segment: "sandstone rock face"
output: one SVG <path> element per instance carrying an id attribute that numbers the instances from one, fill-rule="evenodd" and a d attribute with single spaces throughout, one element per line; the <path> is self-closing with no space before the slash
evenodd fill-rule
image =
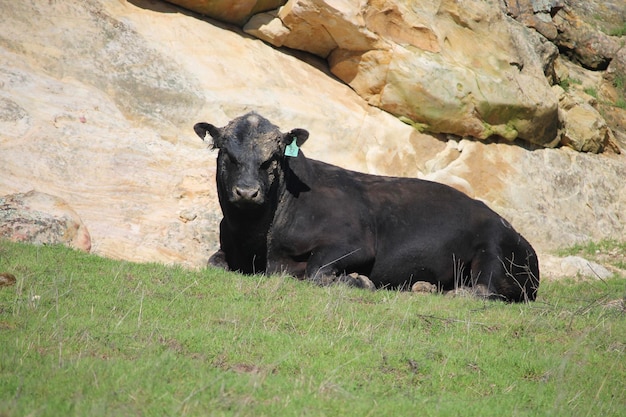
<path id="1" fill-rule="evenodd" d="M 243 30 L 274 45 L 307 51 L 328 59 L 331 71 L 371 104 L 389 112 L 422 124 L 427 131 L 448 133 L 485 139 L 495 135 L 511 140 L 519 138 L 544 146 L 557 145 L 556 135 L 558 124 L 557 102 L 543 73 L 542 59 L 534 50 L 518 48 L 517 36 L 534 36 L 518 23 L 505 17 L 497 1 L 471 1 L 460 3 L 450 0 L 434 3 L 379 0 L 364 2 L 333 2 L 321 0 L 291 0 L 276 12 L 251 19 Z"/>
<path id="2" fill-rule="evenodd" d="M 566 114 L 572 109 L 554 109 L 564 102 L 559 94 L 551 95 L 546 85 L 565 82 L 555 75 L 554 62 L 560 48 L 567 57 L 593 70 L 606 70 L 607 77 L 616 85 L 623 84 L 622 74 L 626 73 L 626 51 L 623 41 L 605 34 L 621 30 L 626 8 L 622 1 L 580 2 L 572 0 L 530 0 L 464 1 L 461 12 L 456 1 L 445 1 L 434 4 L 389 0 L 346 2 L 315 0 L 291 0 L 278 9 L 256 14 L 247 13 L 239 25 L 249 17 L 244 28 L 248 33 L 274 45 L 307 51 L 327 59 L 332 72 L 373 105 L 390 112 L 422 130 L 484 139 L 494 136 L 511 140 L 518 138 L 547 147 L 565 145 L 589 152 L 618 151 L 611 132 L 607 134 L 610 143 L 598 146 L 599 138 L 571 140 Z M 182 0 L 177 3 L 206 15 L 208 6 L 214 10 L 209 14 L 223 21 L 234 22 L 228 15 L 235 9 L 248 10 L 266 8 L 254 2 L 239 1 L 230 3 Z M 612 108 L 603 105 L 602 114 L 588 109 L 573 109 L 574 115 L 580 111 L 588 118 L 594 116 L 587 124 L 609 129 L 622 129 Z M 621 87 L 621 96 L 626 95 L 626 88 Z"/>
<path id="3" fill-rule="evenodd" d="M 190 0 L 167 0 L 171 3 L 176 4 L 187 9 L 192 10 L 215 19 L 222 21 L 240 25 L 244 23 L 254 14 L 268 10 L 274 9 L 285 3 L 285 0 Z"/>
<path id="4" fill-rule="evenodd" d="M 576 256 L 569 256 L 562 258 L 549 255 L 543 255 L 539 262 L 544 266 L 547 273 L 543 274 L 542 278 L 555 279 L 566 277 L 600 279 L 602 280 L 610 277 L 614 274 L 603 266 L 580 257 Z"/>
<path id="5" fill-rule="evenodd" d="M 74 248 L 88 252 L 91 248 L 91 241 L 89 233 L 78 215 L 60 198 L 39 192 L 32 191 L 24 194 L 14 194 L 0 198 L 0 237 L 14 241 L 42 244 L 64 244 Z"/>
<path id="6" fill-rule="evenodd" d="M 428 135 L 369 104 L 351 89 L 328 74 L 323 62 L 291 52 L 286 54 L 246 35 L 219 27 L 164 3 L 152 1 L 59 0 L 52 2 L 0 2 L 0 196 L 38 191 L 59 197 L 76 212 L 91 235 L 92 252 L 113 258 L 202 266 L 218 245 L 218 223 L 221 218 L 215 190 L 215 154 L 194 133 L 192 127 L 199 120 L 221 125 L 250 110 L 256 110 L 285 130 L 303 127 L 312 133 L 303 150 L 307 156 L 356 170 L 380 174 L 426 178 L 447 183 L 487 202 L 523 233 L 540 252 L 592 239 L 621 238 L 626 235 L 626 156 L 581 154 L 567 148 L 526 150 L 524 146 L 470 141 L 463 138 Z M 441 27 L 433 29 L 398 5 L 399 18 L 408 19 L 419 37 L 410 46 L 405 29 L 380 26 L 383 14 L 359 17 L 373 26 L 336 26 L 338 30 L 356 30 L 358 35 L 345 51 L 357 51 L 363 41 L 372 57 L 351 67 L 360 70 L 367 61 L 375 75 L 375 53 L 383 67 L 400 66 L 402 51 L 390 57 L 389 51 L 415 49 L 419 57 L 452 53 L 439 44 Z M 483 10 L 452 14 L 452 1 L 442 9 L 450 27 L 470 28 L 491 15 Z M 543 72 L 551 54 L 546 50 L 527 70 Z M 334 18 L 344 18 L 352 8 L 352 2 L 336 2 Z M 509 52 L 493 51 L 494 69 L 503 58 Z M 451 29 L 449 42 L 461 42 L 460 34 Z M 471 55 L 457 57 L 470 69 Z M 402 43 L 393 43 L 376 33 L 373 28 Z M 486 48 L 479 57 L 489 62 L 491 55 Z M 371 91 L 371 95 L 386 96 L 384 91 Z M 478 71 L 486 67 L 478 62 Z"/>
<path id="7" fill-rule="evenodd" d="M 307 154 L 354 169 L 385 174 L 418 176 L 420 153 L 431 154 L 440 142 L 429 136 L 421 134 L 386 113 L 369 106 L 346 86 L 336 82 L 321 70 L 272 49 L 262 43 L 219 28 L 160 4 L 157 11 L 150 10 L 151 2 L 139 3 L 142 7 L 123 2 L 94 1 L 74 2 L 67 0 L 49 4 L 0 4 L 0 33 L 6 36 L 0 44 L 0 196 L 37 190 L 61 197 L 78 213 L 92 236 L 92 252 L 115 258 L 202 266 L 218 244 L 218 224 L 221 217 L 215 189 L 215 154 L 194 133 L 192 127 L 199 120 L 221 125 L 253 108 L 287 130 L 296 127 L 306 127 L 315 139 L 307 142 Z M 57 37 L 59 27 L 65 30 Z"/>
<path id="8" fill-rule="evenodd" d="M 557 28 L 552 21 L 552 16 L 564 7 L 564 2 L 560 0 L 504 0 L 509 14 L 529 27 L 533 28 L 550 40 L 554 40 L 558 34 Z"/>
<path id="9" fill-rule="evenodd" d="M 559 96 L 559 115 L 561 122 L 561 143 L 578 151 L 597 153 L 603 150 L 611 141 L 612 133 L 603 118 L 593 105 L 597 103 L 594 97 L 587 96 L 585 101 L 581 95 L 573 95 L 564 91 L 561 87 L 555 86 Z"/>
<path id="10" fill-rule="evenodd" d="M 623 0 L 563 0 L 564 3 L 573 10 L 586 22 L 591 24 L 597 29 L 605 33 L 611 33 L 623 28 L 623 25 L 626 20 L 626 9 Z"/>
<path id="11" fill-rule="evenodd" d="M 585 69 L 559 57 L 555 62 L 555 72 L 557 79 L 561 80 L 567 91 L 557 85 L 553 86 L 554 93 L 559 97 L 559 113 L 560 123 L 559 136 L 561 144 L 568 146 L 579 151 L 592 152 L 601 152 L 605 151 L 620 153 L 620 145 L 624 149 L 624 135 L 626 123 L 626 110 L 615 105 L 620 99 L 622 94 L 606 74 Z"/>
<path id="12" fill-rule="evenodd" d="M 555 15 L 554 22 L 558 31 L 558 35 L 555 39 L 556 44 L 563 50 L 565 50 L 569 58 L 578 62 L 585 67 L 591 69 L 606 69 L 611 61 L 622 46 L 616 37 L 608 36 L 601 32 L 596 30 L 590 25 L 583 21 L 568 8 L 565 8 Z"/>

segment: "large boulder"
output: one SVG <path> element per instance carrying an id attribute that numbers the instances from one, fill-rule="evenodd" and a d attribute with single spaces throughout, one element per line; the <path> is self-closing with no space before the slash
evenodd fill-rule
<path id="1" fill-rule="evenodd" d="M 623 94 L 615 85 L 605 73 L 586 69 L 566 59 L 559 57 L 555 62 L 555 77 L 560 80 L 560 85 L 554 85 L 553 90 L 559 98 L 559 115 L 560 123 L 559 136 L 561 144 L 583 152 L 609 152 L 620 153 L 620 141 L 623 148 L 625 144 L 623 138 L 626 125 L 626 110 L 615 105 Z"/>
<path id="2" fill-rule="evenodd" d="M 549 255 L 542 255 L 540 261 L 546 273 L 542 273 L 542 279 L 557 279 L 565 277 L 569 277 L 593 279 L 603 280 L 611 277 L 613 273 L 603 266 L 599 264 L 577 256 L 567 256 L 563 258 Z"/>
<path id="3" fill-rule="evenodd" d="M 578 151 L 597 153 L 602 151 L 605 147 L 613 142 L 612 132 L 607 125 L 605 120 L 594 106 L 597 103 L 594 97 L 587 95 L 584 98 L 584 93 L 575 95 L 564 91 L 561 87 L 555 85 L 554 89 L 559 93 L 559 114 L 561 122 L 561 126 L 560 139 L 561 143 Z"/>
<path id="4" fill-rule="evenodd" d="M 168 0 L 169 2 L 218 20 L 239 25 L 243 25 L 252 15 L 268 10 L 274 9 L 284 4 L 286 0 Z"/>
<path id="5" fill-rule="evenodd" d="M 393 114 L 407 118 L 431 132 L 442 132 L 485 139 L 495 135 L 511 140 L 519 138 L 544 146 L 556 146 L 558 122 L 557 98 L 553 95 L 545 75 L 543 58 L 533 48 L 519 47 L 532 41 L 518 38 L 533 38 L 535 34 L 517 22 L 506 17 L 497 0 L 460 2 L 448 0 L 435 3 L 382 0 L 366 2 L 333 2 L 322 0 L 291 0 L 276 12 L 253 17 L 244 28 L 245 31 L 274 45 L 307 51 L 327 59 L 333 74 L 348 84 L 369 103 Z M 552 47 L 552 60 L 556 55 L 556 48 Z"/>
<path id="6" fill-rule="evenodd" d="M 78 215 L 64 200 L 55 196 L 33 190 L 29 192 L 7 195 L 0 198 L 0 237 L 14 241 L 41 244 L 63 244 L 73 248 L 89 252 L 91 248 L 91 239 L 87 229 Z"/>

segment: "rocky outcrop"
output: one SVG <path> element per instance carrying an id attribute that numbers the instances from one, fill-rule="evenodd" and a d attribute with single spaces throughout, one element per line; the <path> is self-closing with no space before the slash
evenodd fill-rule
<path id="1" fill-rule="evenodd" d="M 621 48 L 619 40 L 615 37 L 607 35 L 597 30 L 581 19 L 569 8 L 564 8 L 554 16 L 553 21 L 556 27 L 558 34 L 554 40 L 555 44 L 559 47 L 563 54 L 573 61 L 577 62 L 586 68 L 596 70 L 604 70 L 616 56 L 617 52 Z"/>
<path id="2" fill-rule="evenodd" d="M 559 116 L 561 124 L 560 140 L 562 144 L 570 147 L 578 151 L 597 153 L 602 151 L 608 145 L 613 143 L 613 135 L 605 121 L 596 108 L 597 102 L 595 98 L 589 95 L 579 94 L 575 95 L 564 91 L 560 86 L 554 86 L 555 91 L 559 96 Z"/>
<path id="3" fill-rule="evenodd" d="M 0 197 L 0 238 L 21 242 L 29 242 L 39 244 L 64 244 L 71 247 L 88 252 L 91 248 L 91 241 L 89 233 L 78 215 L 66 202 L 59 198 L 45 193 L 31 191 L 23 194 L 16 194 Z"/>
<path id="4" fill-rule="evenodd" d="M 556 25 L 552 21 L 552 17 L 565 6 L 563 0 L 503 0 L 506 6 L 506 9 L 509 15 L 523 23 L 526 26 L 534 29 L 550 41 L 556 39 L 558 32 Z"/>
<path id="5" fill-rule="evenodd" d="M 617 34 L 623 31 L 623 23 L 626 16 L 626 5 L 620 1 L 609 1 L 541 0 L 504 0 L 508 13 L 513 17 L 527 26 L 535 29 L 558 48 L 562 56 L 586 69 L 594 71 L 601 77 L 591 85 L 585 82 L 586 74 L 581 75 L 581 69 L 563 72 L 564 64 L 549 77 L 552 83 L 567 86 L 571 84 L 587 84 L 582 88 L 575 88 L 564 95 L 558 88 L 554 90 L 559 98 L 559 142 L 576 150 L 590 152 L 601 152 L 607 149 L 619 152 L 618 142 L 623 137 L 625 115 L 623 107 L 626 90 L 623 77 L 626 72 L 626 49 L 624 39 L 609 34 Z M 590 91 L 595 97 L 589 97 Z M 576 71 L 577 75 L 569 74 Z"/>
<path id="6" fill-rule="evenodd" d="M 462 8 L 457 1 L 443 1 L 436 4 L 380 0 L 365 2 L 334 2 L 319 0 L 291 0 L 277 11 L 253 17 L 244 27 L 245 31 L 274 45 L 307 51 L 327 59 L 332 73 L 345 82 L 372 105 L 412 121 L 429 132 L 440 132 L 485 139 L 495 135 L 510 140 L 520 138 L 547 147 L 558 145 L 557 135 L 558 119 L 557 102 L 545 78 L 542 58 L 534 49 L 521 47 L 529 41 L 520 41 L 520 37 L 530 38 L 534 35 L 514 21 L 507 19 L 501 11 L 498 1 L 464 1 Z M 552 59 L 557 55 L 553 48 Z"/>
<path id="7" fill-rule="evenodd" d="M 199 120 L 221 125 L 250 110 L 256 110 L 285 130 L 301 126 L 312 133 L 303 150 L 308 156 L 356 170 L 379 174 L 425 178 L 447 183 L 487 202 L 526 236 L 540 252 L 592 239 L 622 239 L 626 232 L 626 156 L 610 153 L 599 155 L 576 152 L 568 148 L 528 150 L 525 143 L 490 143 L 424 133 L 371 105 L 328 72 L 325 61 L 299 52 L 278 50 L 233 28 L 229 30 L 162 2 L 149 1 L 59 0 L 52 2 L 0 2 L 0 196 L 38 190 L 61 198 L 76 212 L 90 233 L 93 253 L 113 258 L 202 266 L 218 244 L 218 224 L 221 217 L 215 189 L 215 155 L 194 133 L 192 127 Z M 531 68 L 544 74 L 552 58 L 554 73 L 565 74 L 538 33 L 533 47 L 518 42 L 517 53 L 531 55 L 520 48 L 547 47 Z M 480 22 L 465 13 L 467 30 Z M 572 86 L 569 93 L 588 88 L 585 84 Z M 400 39 L 407 35 L 400 31 L 387 35 Z M 570 78 L 580 78 L 572 68 L 566 68 Z"/>
<path id="8" fill-rule="evenodd" d="M 453 0 L 435 3 L 380 0 L 361 2 L 340 2 L 321 0 L 290 0 L 274 10 L 247 14 L 249 20 L 241 19 L 237 22 L 246 32 L 275 46 L 306 51 L 326 59 L 332 73 L 349 85 L 370 104 L 389 112 L 422 131 L 453 134 L 461 137 L 519 139 L 545 147 L 565 145 L 584 152 L 620 151 L 610 130 L 622 127 L 611 122 L 615 119 L 612 109 L 599 112 L 585 104 L 579 109 L 572 108 L 571 103 L 586 101 L 578 98 L 564 101 L 560 93 L 548 86 L 568 81 L 559 78 L 553 67 L 559 51 L 573 61 L 593 70 L 604 70 L 615 86 L 623 82 L 621 74 L 626 73 L 626 49 L 617 37 L 607 35 L 580 18 L 575 10 L 621 25 L 618 16 L 626 14 L 618 4 L 610 1 L 604 4 L 558 0 L 515 0 L 467 1 L 461 6 Z M 250 10 L 255 2 L 237 1 L 228 6 L 206 1 L 170 0 L 175 3 L 206 14 L 207 5 L 228 14 L 232 8 Z M 603 139 L 579 137 L 578 117 L 582 114 L 588 127 L 600 127 Z M 221 17 L 214 10 L 210 16 L 230 22 L 235 20 Z M 621 95 L 626 95 L 626 89 L 622 88 Z"/>

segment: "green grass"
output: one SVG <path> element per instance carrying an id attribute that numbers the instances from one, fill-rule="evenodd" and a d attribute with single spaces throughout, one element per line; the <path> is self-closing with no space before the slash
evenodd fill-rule
<path id="1" fill-rule="evenodd" d="M 620 37 L 626 35 L 626 23 L 623 23 L 621 27 L 618 27 L 613 29 L 609 31 L 609 35 L 614 36 Z"/>
<path id="2" fill-rule="evenodd" d="M 537 302 L 525 305 L 389 291 L 371 292 L 339 286 L 322 288 L 285 277 L 247 277 L 212 269 L 193 271 L 159 265 L 118 262 L 57 247 L 38 247 L 0 241 L 0 272 L 10 272 L 17 277 L 17 285 L 0 288 L 0 416 L 155 416 L 180 415 L 321 416 L 411 415 L 430 416 L 621 416 L 626 406 L 626 314 L 623 308 L 626 280 L 543 282 Z"/>
<path id="3" fill-rule="evenodd" d="M 613 104 L 614 106 L 622 109 L 626 109 L 626 101 L 625 97 L 626 93 L 626 76 L 622 74 L 617 74 L 614 79 L 613 82 L 614 87 L 618 90 L 619 97 L 617 98 L 615 103 Z"/>
<path id="4" fill-rule="evenodd" d="M 592 87 L 587 88 L 583 89 L 584 92 L 589 95 L 597 99 L 598 97 L 598 93 L 596 89 Z"/>
<path id="5" fill-rule="evenodd" d="M 568 77 L 564 79 L 560 80 L 559 85 L 567 92 L 568 92 L 571 86 L 575 84 L 576 85 L 581 85 L 582 81 L 578 79 L 573 79 Z"/>

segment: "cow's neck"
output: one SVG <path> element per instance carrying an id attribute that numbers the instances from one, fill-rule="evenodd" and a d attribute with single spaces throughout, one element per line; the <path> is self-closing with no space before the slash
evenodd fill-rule
<path id="1" fill-rule="evenodd" d="M 298 157 L 286 157 L 283 161 L 283 166 L 281 171 L 283 184 L 280 185 L 280 190 L 285 195 L 281 196 L 281 201 L 290 198 L 298 198 L 301 193 L 310 191 L 310 186 L 312 177 L 311 168 L 308 160 L 300 150 Z"/>
<path id="2" fill-rule="evenodd" d="M 276 198 L 277 190 L 274 189 L 265 204 L 259 208 L 247 209 L 242 209 L 234 205 L 227 202 L 221 204 L 224 217 L 232 231 L 246 235 L 261 235 L 266 233 L 271 223 L 276 206 Z"/>

